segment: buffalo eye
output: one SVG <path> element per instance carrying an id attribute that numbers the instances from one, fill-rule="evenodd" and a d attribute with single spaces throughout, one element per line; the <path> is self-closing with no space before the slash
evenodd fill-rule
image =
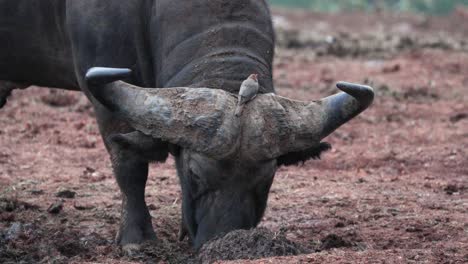
<path id="1" fill-rule="evenodd" d="M 200 182 L 201 179 L 199 175 L 193 172 L 194 171 L 190 169 L 190 176 L 191 180 L 196 182 Z"/>

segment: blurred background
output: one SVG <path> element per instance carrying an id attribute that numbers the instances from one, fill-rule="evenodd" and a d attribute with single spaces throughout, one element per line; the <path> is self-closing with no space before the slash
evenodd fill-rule
<path id="1" fill-rule="evenodd" d="M 377 10 L 410 11 L 413 12 L 422 12 L 432 14 L 448 14 L 455 8 L 460 5 L 468 5 L 468 0 L 269 0 L 271 4 L 282 6 L 300 8 L 306 8 L 318 11 L 337 12 L 341 11 L 360 10 L 372 11 Z"/>

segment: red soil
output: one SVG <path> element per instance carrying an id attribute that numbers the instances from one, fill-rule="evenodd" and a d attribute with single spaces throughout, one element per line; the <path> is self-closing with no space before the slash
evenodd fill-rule
<path id="1" fill-rule="evenodd" d="M 319 161 L 309 161 L 302 166 L 282 168 L 278 171 L 270 195 L 268 209 L 260 225 L 274 232 L 280 231 L 289 239 L 314 252 L 304 255 L 255 260 L 248 263 L 468 263 L 468 52 L 447 49 L 412 49 L 381 57 L 364 56 L 339 58 L 330 55 L 316 56 L 313 49 L 290 49 L 278 48 L 275 66 L 275 79 L 278 94 L 304 100 L 320 98 L 336 92 L 333 83 L 340 80 L 372 83 L 377 93 L 375 102 L 371 108 L 327 138 L 334 148 Z M 166 164 L 152 164 L 147 189 L 147 199 L 159 239 L 150 251 L 135 257 L 124 256 L 112 243 L 119 221 L 120 195 L 112 174 L 108 157 L 100 138 L 91 108 L 82 94 L 34 87 L 26 90 L 15 91 L 0 114 L 0 262 L 36 261 L 127 263 L 142 261 L 185 262 L 196 258 L 187 241 L 176 242 L 180 218 L 180 191 L 172 158 Z M 314 14 L 298 14 L 281 11 L 296 28 L 322 20 L 332 29 L 346 23 L 346 30 L 355 32 L 350 21 L 359 21 L 361 15 L 329 16 Z M 416 17 L 411 16 L 407 20 L 382 22 L 389 27 L 397 23 L 408 23 L 410 30 L 422 34 L 444 30 L 452 36 L 467 36 L 467 25 L 450 28 L 454 21 L 438 19 L 439 23 L 431 22 L 422 29 L 411 26 Z M 56 200 L 63 200 L 63 209 L 54 215 L 46 211 Z M 56 193 L 65 189 L 76 193 L 75 198 L 58 198 Z M 362 32 L 377 25 L 354 22 Z M 243 259 L 233 263 L 244 263 Z"/>

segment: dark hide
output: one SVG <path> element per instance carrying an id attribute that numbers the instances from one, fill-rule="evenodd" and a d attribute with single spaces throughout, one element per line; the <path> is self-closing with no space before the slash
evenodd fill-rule
<path id="1" fill-rule="evenodd" d="M 131 133 L 123 134 L 113 134 L 109 136 L 108 141 L 119 145 L 121 148 L 126 149 L 134 153 L 144 159 L 150 161 L 165 162 L 168 156 L 169 148 L 169 144 L 158 139 L 157 139 L 143 135 L 140 131 L 136 131 Z M 153 151 L 156 149 L 161 151 Z"/>
<path id="2" fill-rule="evenodd" d="M 373 99 L 374 93 L 371 87 L 341 82 L 336 86 L 344 92 L 313 102 L 297 101 L 275 95 L 272 80 L 272 63 L 274 51 L 274 33 L 269 10 L 265 0 L 129 0 L 122 1 L 102 0 L 0 0 L 0 108 L 16 83 L 31 84 L 83 91 L 93 104 L 101 134 L 110 156 L 116 179 L 122 194 L 121 224 L 116 239 L 117 243 L 126 246 L 156 238 L 145 201 L 145 189 L 148 173 L 148 163 L 152 161 L 165 161 L 169 153 L 174 154 L 182 191 L 182 232 L 187 232 L 197 249 L 214 236 L 237 229 L 248 229 L 256 226 L 261 219 L 267 204 L 268 195 L 277 167 L 296 164 L 314 158 L 330 148 L 329 143 L 319 143 L 323 138 L 368 107 Z M 233 117 L 241 82 L 252 74 L 258 74 L 260 87 L 258 96 L 247 104 L 241 118 Z"/>
<path id="3" fill-rule="evenodd" d="M 188 0 L 137 0 L 115 1 L 91 0 L 43 0 L 39 1 L 23 0 L 0 0 L 0 80 L 29 83 L 37 85 L 83 91 L 93 103 L 101 133 L 110 155 L 116 178 L 123 195 L 121 226 L 117 236 L 117 242 L 124 245 L 155 238 L 150 216 L 144 200 L 144 190 L 148 172 L 148 162 L 155 160 L 164 161 L 170 149 L 176 156 L 177 170 L 182 185 L 184 223 L 197 247 L 216 234 L 239 228 L 252 228 L 260 221 L 266 205 L 268 193 L 276 168 L 276 160 L 254 163 L 242 162 L 238 160 L 216 161 L 187 149 L 183 149 L 159 140 L 133 133 L 135 129 L 95 100 L 88 90 L 84 77 L 89 68 L 99 66 L 132 69 L 133 75 L 126 82 L 143 87 L 171 87 L 178 86 L 219 88 L 237 94 L 241 81 L 251 74 L 256 72 L 260 77 L 260 93 L 274 93 L 272 81 L 272 61 L 274 50 L 274 36 L 269 10 L 264 0 Z M 0 90 L 5 99 L 11 90 Z"/>
<path id="4" fill-rule="evenodd" d="M 7 0 L 0 0 L 0 80 L 11 81 L 60 88 L 79 90 L 73 60 L 72 47 L 68 37 L 68 32 L 66 20 L 66 1 L 60 0 L 49 0 L 41 1 L 19 0 L 15 1 Z"/>

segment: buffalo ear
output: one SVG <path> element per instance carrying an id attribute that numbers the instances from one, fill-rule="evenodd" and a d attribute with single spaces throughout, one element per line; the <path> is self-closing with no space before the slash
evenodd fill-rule
<path id="1" fill-rule="evenodd" d="M 141 157 L 146 160 L 150 161 L 165 162 L 168 156 L 169 151 L 167 142 L 152 137 L 144 134 L 138 131 L 128 133 L 124 134 L 114 134 L 110 135 L 107 139 L 111 144 L 115 144 L 119 145 L 119 148 L 128 151 L 133 152 Z"/>
<path id="2" fill-rule="evenodd" d="M 318 145 L 313 147 L 302 151 L 288 153 L 277 158 L 277 165 L 280 166 L 285 166 L 298 165 L 310 159 L 320 159 L 322 153 L 331 149 L 331 145 L 327 142 L 322 142 Z"/>

